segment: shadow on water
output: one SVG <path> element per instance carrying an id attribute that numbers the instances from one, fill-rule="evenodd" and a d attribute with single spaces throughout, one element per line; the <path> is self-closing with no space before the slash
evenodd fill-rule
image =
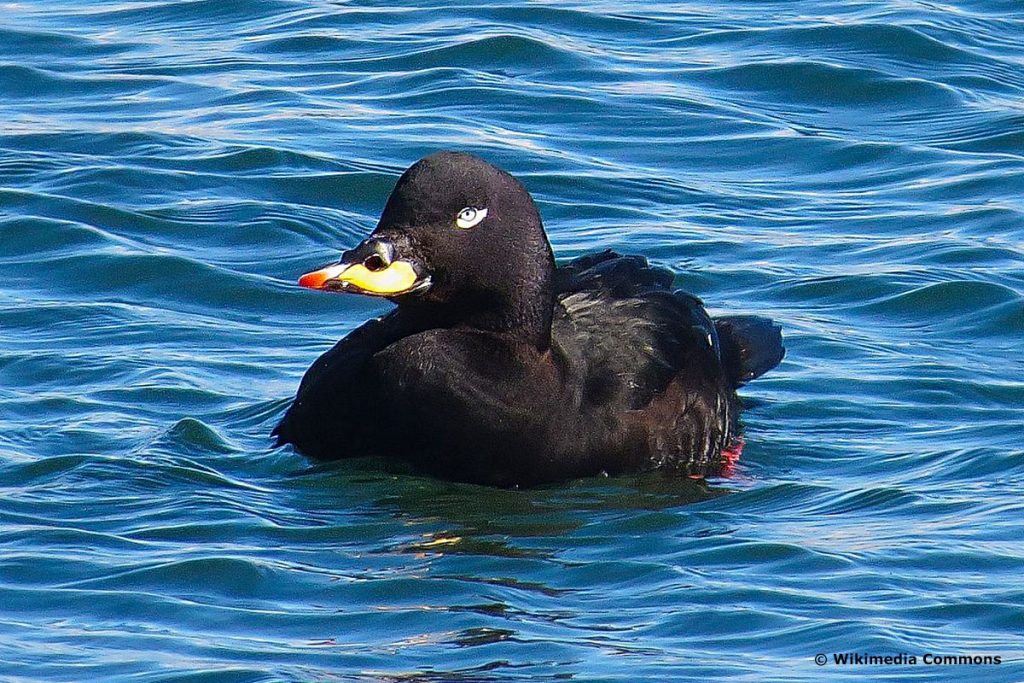
<path id="1" fill-rule="evenodd" d="M 369 504 L 376 510 L 417 526 L 438 525 L 444 528 L 428 533 L 423 539 L 388 547 L 388 551 L 415 553 L 482 555 L 514 557 L 549 556 L 551 551 L 520 546 L 522 539 L 563 539 L 594 520 L 596 515 L 633 511 L 663 511 L 709 500 L 728 494 L 728 489 L 699 480 L 657 472 L 615 477 L 599 477 L 575 480 L 568 483 L 528 489 L 506 489 L 446 481 L 416 474 L 402 463 L 381 458 L 363 458 L 347 461 L 314 464 L 294 474 L 293 479 L 313 483 L 316 487 L 361 488 L 371 497 Z"/>

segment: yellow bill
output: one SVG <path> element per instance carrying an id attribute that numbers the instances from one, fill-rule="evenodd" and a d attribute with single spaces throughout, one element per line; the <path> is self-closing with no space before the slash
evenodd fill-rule
<path id="1" fill-rule="evenodd" d="M 348 264 L 337 264 L 303 275 L 299 280 L 299 285 L 307 288 L 325 290 L 351 291 L 357 293 L 381 296 L 391 296 L 409 292 L 422 283 L 412 264 L 404 260 L 397 260 L 384 267 L 372 270 L 362 263 Z"/>

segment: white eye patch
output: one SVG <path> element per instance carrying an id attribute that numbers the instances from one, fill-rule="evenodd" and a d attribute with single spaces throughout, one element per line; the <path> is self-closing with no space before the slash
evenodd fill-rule
<path id="1" fill-rule="evenodd" d="M 486 217 L 488 212 L 486 208 L 482 208 L 466 207 L 460 211 L 456 217 L 456 227 L 463 229 L 469 229 L 476 226 Z"/>

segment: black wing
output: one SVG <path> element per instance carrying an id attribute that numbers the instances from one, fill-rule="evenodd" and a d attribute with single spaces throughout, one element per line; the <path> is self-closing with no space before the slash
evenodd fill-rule
<path id="1" fill-rule="evenodd" d="M 647 467 L 665 466 L 696 474 L 706 474 L 720 461 L 720 452 L 734 434 L 736 409 L 734 387 L 722 365 L 717 327 L 698 298 L 682 291 L 671 291 L 673 276 L 668 270 L 650 266 L 644 258 L 606 252 L 574 260 L 559 270 L 559 291 L 553 336 L 581 381 L 580 405 L 596 417 L 596 423 L 607 425 L 608 449 L 634 453 L 637 442 L 642 442 Z"/>
<path id="2" fill-rule="evenodd" d="M 585 401 L 617 400 L 632 409 L 640 408 L 665 389 L 684 367 L 697 363 L 719 365 L 719 344 L 715 324 L 698 298 L 681 291 L 671 292 L 673 276 L 669 270 L 652 266 L 642 256 L 623 256 L 607 251 L 578 258 L 558 269 L 556 276 L 559 306 L 556 310 L 554 336 L 577 365 L 586 369 L 585 386 L 589 395 L 584 397 Z"/>

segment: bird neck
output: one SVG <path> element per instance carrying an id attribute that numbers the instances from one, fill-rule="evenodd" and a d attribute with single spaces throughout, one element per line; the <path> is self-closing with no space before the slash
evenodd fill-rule
<path id="1" fill-rule="evenodd" d="M 533 346 L 539 351 L 546 351 L 550 345 L 554 298 L 553 272 L 536 273 L 533 277 L 502 297 L 498 305 L 481 312 L 475 326 L 479 328 L 514 337 Z"/>
<path id="2" fill-rule="evenodd" d="M 401 313 L 407 329 L 418 331 L 431 328 L 458 328 L 482 331 L 500 335 L 531 346 L 542 352 L 549 348 L 551 340 L 551 329 L 555 297 L 554 276 L 555 265 L 553 255 L 545 240 L 545 250 L 542 258 L 529 260 L 529 265 L 516 271 L 494 288 L 481 287 L 462 291 L 457 299 L 440 302 L 425 300 L 402 302 Z"/>
<path id="3" fill-rule="evenodd" d="M 555 261 L 550 244 L 538 221 L 537 227 L 530 239 L 525 241 L 523 252 L 511 257 L 507 263 L 509 268 L 498 289 L 489 293 L 480 301 L 480 305 L 466 309 L 469 314 L 463 324 L 470 327 L 503 335 L 525 343 L 542 352 L 549 348 L 551 340 L 551 329 L 555 296 Z"/>

